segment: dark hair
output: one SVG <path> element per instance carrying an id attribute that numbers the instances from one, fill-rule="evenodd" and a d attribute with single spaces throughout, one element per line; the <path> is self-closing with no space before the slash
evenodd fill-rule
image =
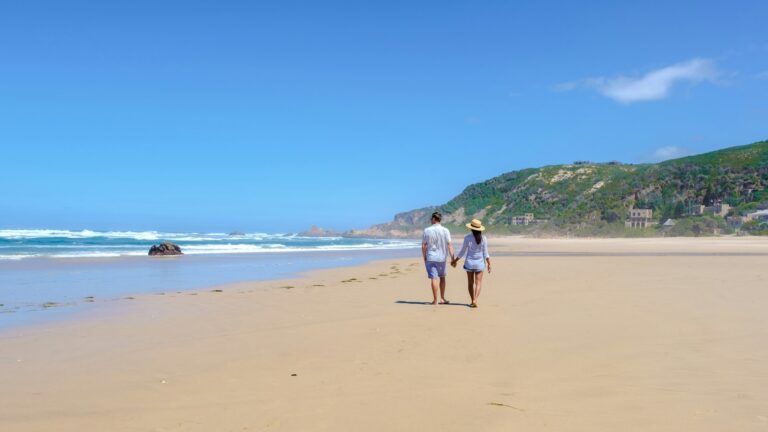
<path id="1" fill-rule="evenodd" d="M 438 211 L 436 211 L 432 213 L 431 218 L 435 219 L 439 222 L 440 222 L 442 218 L 442 214 Z"/>
<path id="2" fill-rule="evenodd" d="M 482 232 L 477 230 L 472 230 L 472 233 L 476 242 L 478 245 L 481 244 L 482 240 Z"/>

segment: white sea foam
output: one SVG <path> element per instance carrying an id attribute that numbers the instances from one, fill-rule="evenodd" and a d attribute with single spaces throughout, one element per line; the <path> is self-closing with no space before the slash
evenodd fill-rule
<path id="1" fill-rule="evenodd" d="M 0 260 L 19 260 L 33 257 L 76 258 L 111 257 L 145 255 L 150 244 L 165 240 L 179 243 L 185 253 L 194 255 L 207 254 L 227 254 L 326 251 L 342 251 L 388 249 L 400 249 L 417 247 L 418 243 L 411 241 L 387 240 L 360 240 L 337 237 L 311 237 L 282 233 L 273 234 L 261 233 L 246 233 L 234 236 L 224 233 L 172 233 L 153 231 L 112 231 L 35 229 L 31 230 L 13 229 L 0 230 Z"/>
<path id="2" fill-rule="evenodd" d="M 375 244 L 370 243 L 343 245 L 328 245 L 295 247 L 291 247 L 280 244 L 265 244 L 259 245 L 237 244 L 209 245 L 188 245 L 182 248 L 185 254 L 227 254 L 250 253 L 300 252 L 327 251 L 379 250 L 382 249 L 406 249 L 418 247 L 418 243 L 414 242 L 399 241 L 397 242 L 383 242 Z"/>
<path id="3" fill-rule="evenodd" d="M 103 232 L 88 230 L 75 231 L 65 230 L 38 229 L 32 230 L 20 230 L 6 229 L 0 231 L 0 238 L 13 239 L 28 239 L 61 238 L 78 239 L 98 237 L 115 238 L 129 238 L 139 240 L 156 240 L 160 238 L 158 233 L 154 231 L 137 232 L 131 231 L 109 231 Z"/>
<path id="4" fill-rule="evenodd" d="M 282 250 L 294 250 L 294 248 L 289 248 L 282 244 L 263 244 L 259 245 L 245 244 L 210 244 L 208 245 L 187 245 L 182 248 L 183 253 L 188 254 L 216 254 L 239 253 L 248 253 L 271 252 Z"/>
<path id="5" fill-rule="evenodd" d="M 0 229 L 0 238 L 19 240 L 28 239 L 36 239 L 57 238 L 80 239 L 99 237 L 115 239 L 128 239 L 154 241 L 159 240 L 194 241 L 218 241 L 236 239 L 253 240 L 258 241 L 267 239 L 284 238 L 301 238 L 294 235 L 257 233 L 246 233 L 242 235 L 231 236 L 225 233 L 181 233 L 150 231 L 104 231 L 82 230 L 78 231 L 49 229 Z"/>
<path id="6" fill-rule="evenodd" d="M 106 258 L 113 257 L 136 256 L 143 256 L 148 254 L 142 251 L 143 252 L 85 252 L 75 253 L 53 254 L 49 255 L 49 257 L 54 258 Z"/>
<path id="7" fill-rule="evenodd" d="M 25 254 L 21 255 L 21 254 L 17 255 L 0 255 L 0 260 L 20 260 L 31 257 L 35 256 L 36 255 Z"/>

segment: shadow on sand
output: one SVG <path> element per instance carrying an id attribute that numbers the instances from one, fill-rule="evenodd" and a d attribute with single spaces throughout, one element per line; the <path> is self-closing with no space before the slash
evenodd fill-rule
<path id="1" fill-rule="evenodd" d="M 421 305 L 426 305 L 433 306 L 431 302 L 425 301 L 414 301 L 398 300 L 394 302 L 397 304 Z M 455 303 L 451 302 L 453 303 L 438 305 L 441 306 L 457 306 L 470 307 L 470 304 L 462 303 Z"/>

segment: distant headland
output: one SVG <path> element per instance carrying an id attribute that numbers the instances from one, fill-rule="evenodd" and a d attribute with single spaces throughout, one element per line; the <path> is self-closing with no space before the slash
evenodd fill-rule
<path id="1" fill-rule="evenodd" d="M 768 235 L 768 140 L 751 144 L 652 164 L 625 164 L 614 161 L 599 163 L 585 161 L 513 171 L 467 187 L 463 192 L 443 205 L 426 207 L 397 214 L 392 221 L 343 233 L 351 237 L 416 237 L 429 222 L 429 215 L 437 208 L 444 213 L 444 224 L 452 230 L 464 231 L 463 223 L 473 218 L 482 219 L 494 234 L 524 234 L 534 236 L 635 237 L 669 236 L 748 235 Z"/>

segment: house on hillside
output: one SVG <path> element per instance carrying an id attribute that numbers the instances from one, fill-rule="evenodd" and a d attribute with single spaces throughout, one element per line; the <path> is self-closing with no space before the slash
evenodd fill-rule
<path id="1" fill-rule="evenodd" d="M 768 221 L 768 209 L 764 209 L 766 210 L 762 210 L 755 212 L 747 214 L 746 216 L 750 218 L 750 220 L 764 221 Z"/>
<path id="2" fill-rule="evenodd" d="M 704 212 L 712 214 L 716 216 L 724 217 L 728 214 L 731 209 L 731 207 L 729 204 L 718 203 L 704 208 Z"/>
<path id="3" fill-rule="evenodd" d="M 654 224 L 652 220 L 653 213 L 653 209 L 636 209 L 634 208 L 629 210 L 629 219 L 625 223 L 625 227 L 630 228 L 646 228 Z"/>
<path id="4" fill-rule="evenodd" d="M 695 205 L 690 205 L 687 214 L 693 216 L 699 216 L 704 214 L 705 210 L 705 206 L 700 204 L 693 204 Z"/>
<path id="5" fill-rule="evenodd" d="M 738 216 L 740 215 L 736 215 L 734 216 L 730 216 L 726 217 L 726 220 L 730 226 L 735 227 L 737 227 L 743 224 L 752 220 L 752 218 L 750 215 Z"/>
<path id="6" fill-rule="evenodd" d="M 536 220 L 533 213 L 526 213 L 525 215 L 519 216 L 513 216 L 511 220 L 511 225 L 527 225 L 534 224 Z"/>
<path id="7" fill-rule="evenodd" d="M 669 231 L 671 231 L 676 224 L 675 220 L 670 218 L 665 221 L 661 224 L 661 230 L 664 235 L 667 235 Z"/>

